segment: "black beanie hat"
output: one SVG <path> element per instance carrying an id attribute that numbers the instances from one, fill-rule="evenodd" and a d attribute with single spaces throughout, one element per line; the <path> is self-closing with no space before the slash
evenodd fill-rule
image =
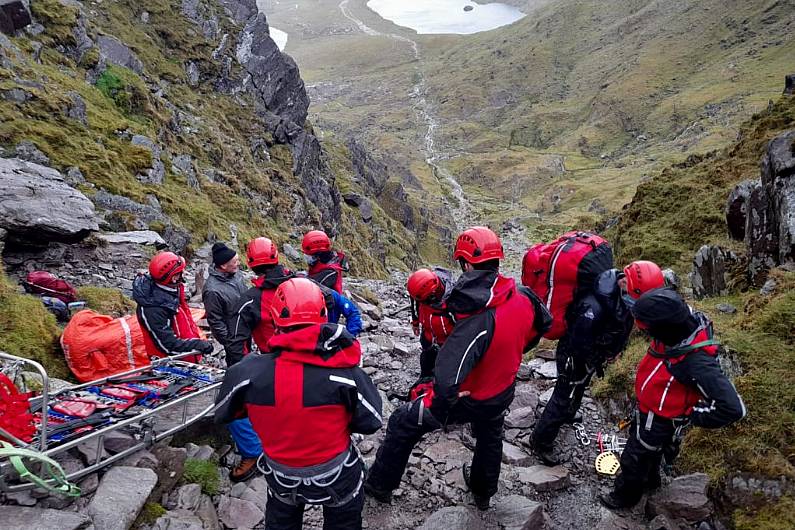
<path id="1" fill-rule="evenodd" d="M 648 292 L 640 297 L 631 310 L 636 319 L 647 326 L 649 334 L 669 346 L 675 345 L 688 337 L 698 326 L 698 321 L 692 314 L 690 308 L 677 292 L 670 288 L 660 288 Z"/>
<path id="2" fill-rule="evenodd" d="M 212 259 L 215 266 L 221 266 L 227 263 L 233 259 L 237 253 L 233 250 L 226 246 L 226 244 L 222 242 L 217 242 L 212 247 Z"/>

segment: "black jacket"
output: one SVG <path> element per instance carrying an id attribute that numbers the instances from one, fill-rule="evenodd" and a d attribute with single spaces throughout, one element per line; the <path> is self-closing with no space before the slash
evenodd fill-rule
<path id="1" fill-rule="evenodd" d="M 600 367 L 606 359 L 612 358 L 623 351 L 628 341 L 634 322 L 634 318 L 622 298 L 616 270 L 611 269 L 602 273 L 598 276 L 592 291 L 570 305 L 566 315 L 567 325 L 566 333 L 559 341 L 558 352 L 574 357 L 578 361 L 595 368 Z"/>
<path id="2" fill-rule="evenodd" d="M 149 334 L 155 346 L 165 356 L 197 350 L 201 351 L 206 349 L 208 342 L 200 339 L 181 339 L 177 337 L 172 328 L 172 320 L 176 315 L 179 304 L 179 291 L 156 284 L 149 275 L 140 275 L 134 280 L 132 293 L 137 305 L 136 314 L 139 322 L 145 332 Z"/>
<path id="3" fill-rule="evenodd" d="M 243 276 L 240 272 L 230 275 L 220 271 L 216 267 L 211 267 L 207 280 L 202 291 L 202 298 L 206 313 L 206 318 L 214 336 L 225 348 L 231 338 L 228 326 L 229 321 L 240 297 L 247 290 Z"/>

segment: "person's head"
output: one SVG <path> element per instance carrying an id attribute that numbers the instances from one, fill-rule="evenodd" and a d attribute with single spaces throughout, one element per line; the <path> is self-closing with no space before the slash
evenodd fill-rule
<path id="1" fill-rule="evenodd" d="M 237 253 L 222 242 L 218 242 L 213 245 L 212 250 L 212 258 L 214 266 L 220 271 L 229 274 L 235 274 L 239 269 L 240 261 Z"/>
<path id="2" fill-rule="evenodd" d="M 407 289 L 411 298 L 419 302 L 427 302 L 431 303 L 439 301 L 444 293 L 444 284 L 436 273 L 427 268 L 423 268 L 416 271 L 409 276 L 407 283 Z"/>
<path id="3" fill-rule="evenodd" d="M 271 314 L 277 328 L 281 331 L 286 331 L 315 324 L 320 324 L 328 322 L 328 315 L 324 296 L 322 291 L 317 284 L 306 278 L 293 278 L 278 286 L 271 304 Z"/>
<path id="4" fill-rule="evenodd" d="M 183 272 L 186 267 L 186 263 L 185 259 L 172 252 L 165 251 L 157 254 L 152 258 L 149 264 L 149 273 L 156 284 L 168 287 L 174 287 L 181 283 L 183 278 Z"/>
<path id="5" fill-rule="evenodd" d="M 627 293 L 632 299 L 637 300 L 645 293 L 665 286 L 665 281 L 664 276 L 659 266 L 651 261 L 640 260 L 632 262 L 623 269 L 624 278 L 619 279 L 619 285 L 623 292 Z"/>
<path id="6" fill-rule="evenodd" d="M 459 262 L 462 271 L 467 272 L 474 270 L 484 270 L 499 271 L 499 261 L 504 259 L 504 251 L 499 237 L 490 229 L 486 227 L 474 227 L 466 230 L 459 235 L 455 247 L 453 258 Z"/>
<path id="7" fill-rule="evenodd" d="M 248 244 L 247 251 L 247 263 L 254 273 L 261 276 L 269 269 L 278 264 L 279 260 L 279 253 L 276 244 L 271 240 L 265 237 L 257 237 Z"/>
<path id="8" fill-rule="evenodd" d="M 322 254 L 331 252 L 331 242 L 328 236 L 325 232 L 318 230 L 313 230 L 305 234 L 302 240 L 302 249 L 306 262 L 311 265 L 317 261 Z"/>
<path id="9" fill-rule="evenodd" d="M 639 329 L 646 331 L 654 339 L 659 340 L 669 347 L 680 343 L 692 334 L 698 326 L 698 320 L 694 317 L 690 308 L 680 295 L 670 288 L 660 288 L 651 290 L 640 296 L 632 308 L 632 313 Z"/>

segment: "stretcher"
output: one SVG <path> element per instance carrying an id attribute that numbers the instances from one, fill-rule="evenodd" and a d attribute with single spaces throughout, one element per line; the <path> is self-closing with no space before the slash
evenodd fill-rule
<path id="1" fill-rule="evenodd" d="M 73 484 L 84 477 L 152 445 L 186 428 L 211 412 L 225 370 L 182 360 L 195 352 L 155 360 L 149 365 L 101 379 L 53 391 L 45 369 L 37 362 L 0 352 L 0 367 L 32 367 L 41 377 L 41 390 L 28 397 L 29 410 L 33 415 L 34 434 L 23 440 L 0 427 L 0 494 L 24 491 L 38 487 L 63 495 L 79 496 L 79 489 Z M 96 444 L 96 452 L 83 468 L 65 473 L 58 462 L 58 456 L 89 443 Z M 116 431 L 127 433 L 135 440 L 130 447 L 114 454 L 104 451 L 104 438 Z"/>

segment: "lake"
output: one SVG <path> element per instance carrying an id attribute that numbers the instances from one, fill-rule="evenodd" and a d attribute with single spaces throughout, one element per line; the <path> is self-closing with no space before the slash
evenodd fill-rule
<path id="1" fill-rule="evenodd" d="M 516 8 L 505 4 L 493 3 L 483 5 L 465 0 L 369 0 L 366 5 L 383 18 L 401 26 L 410 28 L 421 34 L 470 34 L 493 29 L 510 24 L 524 17 L 525 14 Z M 465 11 L 465 6 L 471 6 L 473 10 Z"/>

